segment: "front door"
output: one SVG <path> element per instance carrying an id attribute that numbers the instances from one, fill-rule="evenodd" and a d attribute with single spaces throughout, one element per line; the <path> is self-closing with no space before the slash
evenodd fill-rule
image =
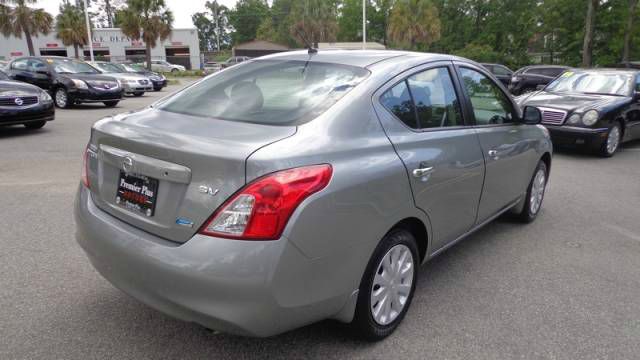
<path id="1" fill-rule="evenodd" d="M 484 221 L 507 207 L 523 196 L 532 174 L 531 164 L 536 162 L 537 155 L 535 137 L 529 132 L 538 130 L 516 122 L 518 115 L 515 106 L 511 100 L 491 78 L 481 68 L 465 63 L 461 63 L 456 65 L 467 99 L 467 103 L 472 110 L 475 131 L 478 135 L 485 159 L 486 169 L 483 192 L 478 211 L 478 223 Z"/>
<path id="2" fill-rule="evenodd" d="M 451 62 L 443 62 L 412 70 L 398 77 L 390 84 L 378 91 L 378 101 L 374 101 L 377 112 L 389 137 L 405 166 L 414 197 L 415 205 L 426 213 L 430 220 L 434 236 L 432 243 L 435 251 L 471 229 L 475 222 L 478 203 L 481 195 L 484 172 L 484 162 L 480 145 L 474 129 L 465 125 L 460 100 L 460 90 L 453 78 L 454 70 Z"/>

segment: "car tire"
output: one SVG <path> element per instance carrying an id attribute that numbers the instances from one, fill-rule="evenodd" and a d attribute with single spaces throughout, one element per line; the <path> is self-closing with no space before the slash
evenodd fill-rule
<path id="1" fill-rule="evenodd" d="M 529 185 L 527 189 L 526 196 L 524 200 L 524 205 L 520 213 L 516 214 L 519 220 L 525 223 L 533 222 L 537 217 L 541 209 L 548 181 L 548 169 L 546 163 L 543 161 L 539 161 Z"/>
<path id="2" fill-rule="evenodd" d="M 106 107 L 114 107 L 120 102 L 118 101 L 107 101 L 103 102 Z"/>
<path id="3" fill-rule="evenodd" d="M 611 157 L 615 155 L 619 148 L 621 142 L 622 136 L 622 130 L 620 124 L 616 121 L 613 126 L 607 131 L 607 136 L 600 149 L 599 154 L 604 157 Z"/>
<path id="4" fill-rule="evenodd" d="M 179 70 L 177 68 L 173 68 L 172 70 L 171 68 L 171 73 L 177 73 Z"/>
<path id="5" fill-rule="evenodd" d="M 45 126 L 46 122 L 47 121 L 37 121 L 35 122 L 31 122 L 23 124 L 27 129 L 34 130 L 39 129 Z"/>
<path id="6" fill-rule="evenodd" d="M 381 340 L 393 333 L 405 316 L 414 294 L 417 281 L 419 260 L 418 250 L 415 238 L 408 230 L 398 228 L 390 231 L 382 240 L 373 252 L 361 281 L 354 318 L 351 325 L 356 335 L 371 341 Z"/>
<path id="7" fill-rule="evenodd" d="M 143 92 L 135 92 L 132 94 L 136 97 L 140 97 L 145 93 Z"/>
<path id="8" fill-rule="evenodd" d="M 65 88 L 64 87 L 60 87 L 55 90 L 54 95 L 54 102 L 57 107 L 62 109 L 67 108 L 71 106 L 71 102 L 68 96 L 68 94 Z"/>

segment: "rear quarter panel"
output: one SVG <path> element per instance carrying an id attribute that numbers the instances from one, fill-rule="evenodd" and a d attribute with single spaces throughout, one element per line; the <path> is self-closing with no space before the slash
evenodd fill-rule
<path id="1" fill-rule="evenodd" d="M 358 287 L 366 265 L 377 244 L 391 227 L 399 221 L 408 217 L 416 217 L 423 221 L 429 232 L 428 218 L 415 207 L 404 167 L 383 131 L 372 106 L 371 95 L 376 82 L 374 77 L 367 80 L 317 119 L 298 127 L 296 135 L 262 148 L 250 156 L 247 162 L 247 181 L 278 170 L 307 165 L 328 163 L 333 166 L 333 175 L 328 187 L 305 200 L 293 214 L 282 236 L 294 244 L 309 261 L 308 266 L 300 269 L 301 273 L 292 273 L 276 292 L 292 305 L 299 305 L 337 296 L 348 296 Z M 313 279 L 313 289 L 309 289 L 309 279 Z"/>

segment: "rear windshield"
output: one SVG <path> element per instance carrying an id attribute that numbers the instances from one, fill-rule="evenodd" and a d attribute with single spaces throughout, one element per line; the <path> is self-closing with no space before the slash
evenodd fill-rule
<path id="1" fill-rule="evenodd" d="M 362 68 L 336 64 L 300 61 L 259 60 L 261 61 L 250 61 L 218 73 L 183 91 L 159 105 L 161 110 L 197 116 L 270 125 L 297 125 L 315 118 L 331 106 L 366 77 L 370 73 Z"/>

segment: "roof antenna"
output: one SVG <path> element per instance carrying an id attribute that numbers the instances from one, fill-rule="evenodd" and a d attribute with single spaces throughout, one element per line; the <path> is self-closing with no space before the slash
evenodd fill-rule
<path id="1" fill-rule="evenodd" d="M 311 44 L 300 30 L 299 28 L 296 28 L 296 31 L 305 44 L 308 49 L 308 54 L 314 54 L 318 52 L 318 50 L 311 45 L 313 44 Z"/>

